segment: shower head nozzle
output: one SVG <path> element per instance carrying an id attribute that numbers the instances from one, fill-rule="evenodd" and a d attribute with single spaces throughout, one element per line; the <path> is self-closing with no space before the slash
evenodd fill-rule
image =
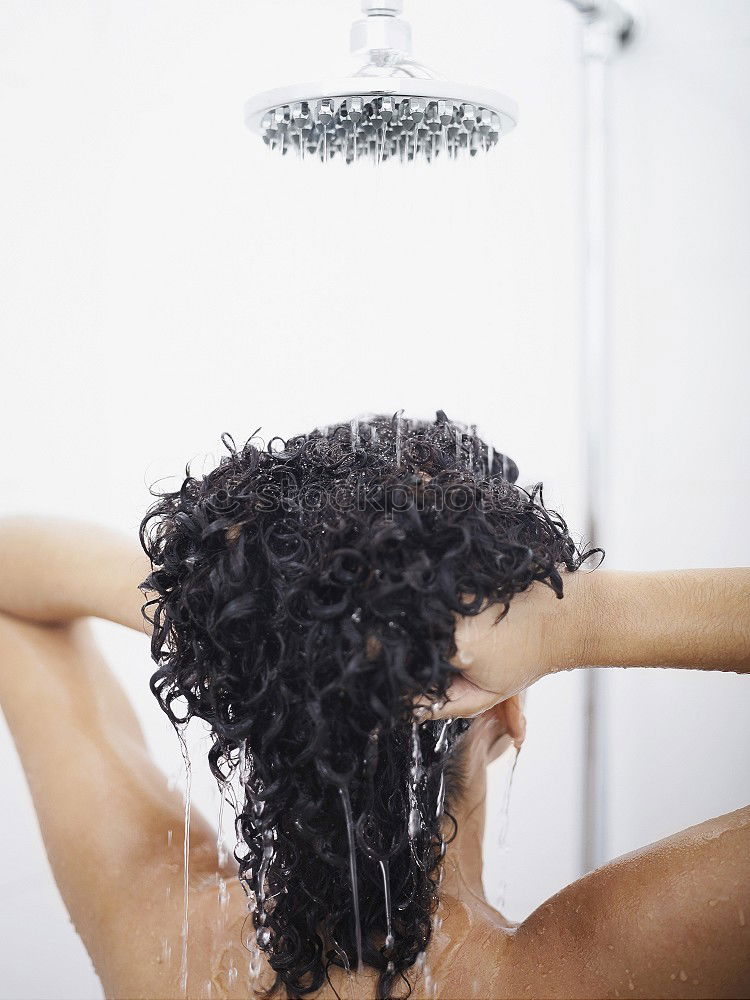
<path id="1" fill-rule="evenodd" d="M 348 164 L 366 158 L 379 164 L 388 159 L 433 161 L 439 157 L 454 159 L 490 151 L 517 124 L 516 102 L 494 91 L 437 79 L 435 73 L 411 59 L 411 27 L 399 17 L 403 9 L 403 0 L 362 0 L 362 10 L 368 16 L 352 25 L 352 53 L 367 56 L 367 63 L 353 76 L 282 88 L 261 94 L 246 102 L 245 117 L 247 126 L 261 135 L 271 150 L 326 162 L 336 158 Z"/>

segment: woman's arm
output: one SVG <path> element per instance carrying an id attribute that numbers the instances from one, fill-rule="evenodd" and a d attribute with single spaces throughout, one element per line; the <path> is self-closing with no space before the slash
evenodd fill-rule
<path id="1" fill-rule="evenodd" d="M 18 618 L 42 623 L 59 624 L 90 616 L 110 620 L 142 632 L 148 629 L 140 611 L 145 599 L 138 588 L 150 572 L 150 564 L 137 541 L 105 528 L 79 522 L 32 517 L 16 517 L 0 519 L 0 611 Z"/>
<path id="2" fill-rule="evenodd" d="M 587 615 L 589 619 L 587 648 L 581 666 L 650 666 L 721 670 L 742 673 L 750 671 L 750 569 L 711 569 L 644 573 L 634 572 L 610 572 L 588 574 L 585 585 L 589 591 Z"/>
<path id="3" fill-rule="evenodd" d="M 750 806 L 706 822 L 613 861 L 560 891 L 521 924 L 514 938 L 519 992 L 538 968 L 549 968 L 549 998 L 650 997 L 696 998 L 749 996 L 750 984 Z M 730 569 L 650 573 L 597 572 L 573 577 L 562 602 L 539 594 L 525 610 L 543 637 L 539 650 L 546 659 L 546 672 L 577 666 L 655 666 L 747 672 L 750 667 L 750 571 Z M 507 620 L 494 627 L 513 629 L 512 607 Z M 514 654 L 523 659 L 524 640 Z M 498 664 L 495 677 L 503 676 Z"/>
<path id="4" fill-rule="evenodd" d="M 544 996 L 561 1000 L 612 997 L 653 998 L 733 998 L 750 996 L 750 807 L 703 823 L 613 861 L 560 891 L 525 920 L 515 934 L 511 989 L 518 983 L 511 995 L 522 996 L 524 987 L 540 968 L 550 970 Z"/>
<path id="5" fill-rule="evenodd" d="M 545 675 L 574 668 L 594 666 L 673 667 L 746 672 L 750 669 L 750 569 L 716 569 L 648 573 L 632 572 L 578 572 L 564 575 L 564 597 L 559 600 L 549 588 L 538 584 L 513 598 L 507 615 L 498 622 L 499 608 L 491 605 L 475 617 L 459 617 L 455 633 L 457 655 L 454 662 L 464 673 L 451 684 L 447 705 L 432 713 L 434 717 L 473 716 L 525 689 Z"/>

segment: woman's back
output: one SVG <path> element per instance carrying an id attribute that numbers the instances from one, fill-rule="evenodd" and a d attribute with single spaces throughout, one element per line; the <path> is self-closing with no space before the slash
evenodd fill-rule
<path id="1" fill-rule="evenodd" d="M 467 998 L 509 997 L 515 994 L 507 989 L 506 957 L 513 931 L 498 914 L 443 896 L 434 937 L 425 960 L 420 960 L 408 974 L 414 997 Z M 252 990 L 268 988 L 274 982 L 274 974 L 254 946 L 254 932 L 248 916 L 246 895 L 236 877 L 228 880 L 225 907 L 218 901 L 220 894 L 216 884 L 193 888 L 191 895 L 188 958 L 188 997 L 246 1000 Z M 180 986 L 180 934 L 165 948 L 164 941 L 154 941 L 156 953 L 152 967 L 156 978 L 144 981 L 139 972 L 131 983 L 128 971 L 106 992 L 113 997 L 135 996 L 178 997 L 185 995 Z M 368 1000 L 376 996 L 378 974 L 371 969 L 349 975 L 341 968 L 332 965 L 329 970 L 330 981 L 315 995 L 322 1000 L 333 1000 L 337 997 Z M 175 884 L 174 891 L 179 897 L 182 889 Z"/>
<path id="2" fill-rule="evenodd" d="M 497 1000 L 555 998 L 746 997 L 750 979 L 746 957 L 750 920 L 747 896 L 750 807 L 707 822 L 617 861 L 565 888 L 519 925 L 513 924 L 463 885 L 457 895 L 443 893 L 428 954 L 406 973 L 414 1000 Z M 106 963 L 96 963 L 107 997 L 164 1000 L 174 998 L 244 1000 L 274 983 L 274 974 L 255 946 L 245 891 L 229 869 L 211 874 L 208 846 L 191 859 L 192 868 L 207 865 L 191 884 L 187 949 L 188 983 L 181 983 L 182 867 L 162 863 L 152 872 L 144 898 L 122 901 L 116 942 L 108 940 Z M 317 1000 L 373 1000 L 379 978 L 372 968 L 351 976 L 331 965 L 330 980 L 315 996 Z M 408 991 L 403 982 L 394 995 L 405 996 Z"/>

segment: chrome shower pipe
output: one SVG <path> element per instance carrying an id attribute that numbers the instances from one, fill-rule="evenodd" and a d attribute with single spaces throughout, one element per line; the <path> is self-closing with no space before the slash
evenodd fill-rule
<path id="1" fill-rule="evenodd" d="M 583 319 L 581 340 L 586 501 L 585 535 L 588 544 L 601 545 L 601 525 L 607 506 L 606 490 L 610 416 L 609 402 L 611 321 L 610 175 L 609 170 L 610 67 L 613 60 L 632 39 L 635 23 L 633 16 L 614 0 L 565 0 L 580 12 L 582 23 L 583 101 L 583 162 L 582 211 L 584 230 L 584 250 L 582 291 Z M 584 673 L 583 814 L 580 861 L 581 872 L 587 872 L 606 862 L 608 810 L 607 791 L 606 698 L 604 671 L 595 668 Z"/>
<path id="2" fill-rule="evenodd" d="M 404 0 L 362 0 L 361 8 L 365 18 L 354 22 L 351 33 L 351 50 L 353 54 L 364 54 L 369 52 L 398 53 L 404 56 L 410 56 L 412 51 L 412 35 L 410 23 L 400 18 L 404 11 Z"/>

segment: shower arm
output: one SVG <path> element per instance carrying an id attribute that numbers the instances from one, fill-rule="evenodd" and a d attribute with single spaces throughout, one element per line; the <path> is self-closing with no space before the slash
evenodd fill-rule
<path id="1" fill-rule="evenodd" d="M 412 36 L 410 24 L 401 18 L 404 10 L 404 0 L 360 0 L 361 12 L 367 16 L 353 23 L 351 34 L 351 50 L 353 54 L 378 53 L 382 55 L 390 53 L 408 57 L 412 54 Z M 585 44 L 586 54 L 607 58 L 626 45 L 631 38 L 635 22 L 633 16 L 616 0 L 565 0 L 585 18 L 586 24 Z"/>
<path id="2" fill-rule="evenodd" d="M 631 40 L 635 23 L 634 16 L 616 0 L 565 0 L 581 14 L 585 20 L 584 54 L 607 58 L 615 54 Z"/>
<path id="3" fill-rule="evenodd" d="M 388 54 L 404 57 L 410 57 L 412 53 L 412 34 L 410 24 L 401 18 L 404 7 L 404 0 L 361 0 L 361 10 L 367 17 L 354 22 L 351 31 L 351 52 L 355 55 L 374 53 L 381 54 L 381 58 Z"/>

